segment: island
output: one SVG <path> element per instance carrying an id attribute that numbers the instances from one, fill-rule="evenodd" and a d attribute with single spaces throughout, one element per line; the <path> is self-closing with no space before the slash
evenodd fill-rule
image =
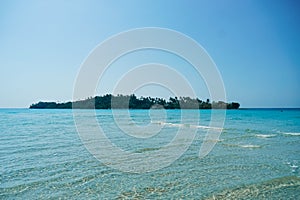
<path id="1" fill-rule="evenodd" d="M 210 100 L 203 101 L 197 98 L 183 97 L 170 97 L 168 101 L 162 98 L 144 97 L 137 98 L 135 94 L 129 95 L 117 95 L 105 94 L 107 95 L 100 96 L 90 97 L 86 99 L 72 102 L 71 101 L 63 103 L 51 102 L 40 102 L 30 105 L 29 109 L 151 109 L 149 108 L 156 109 L 239 109 L 240 104 L 236 102 L 227 103 L 222 101 L 217 101 L 210 102 Z"/>

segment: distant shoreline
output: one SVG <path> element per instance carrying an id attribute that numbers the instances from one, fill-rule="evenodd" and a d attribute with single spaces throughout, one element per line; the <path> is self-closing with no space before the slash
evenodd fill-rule
<path id="1" fill-rule="evenodd" d="M 72 102 L 71 101 L 63 103 L 51 102 L 40 102 L 30 105 L 29 109 L 239 109 L 240 104 L 236 102 L 227 103 L 222 101 L 214 102 L 216 101 L 211 102 L 208 98 L 205 102 L 197 98 L 194 99 L 189 97 L 170 97 L 168 101 L 162 98 L 144 97 L 137 98 L 134 94 L 130 95 L 119 95 L 115 96 L 110 94 L 103 95 L 105 96 L 100 96 L 90 97 L 84 100 L 80 100 Z"/>

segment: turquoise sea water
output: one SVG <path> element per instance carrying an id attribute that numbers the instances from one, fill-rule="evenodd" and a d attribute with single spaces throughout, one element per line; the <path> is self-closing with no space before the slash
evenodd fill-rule
<path id="1" fill-rule="evenodd" d="M 194 129 L 190 124 L 196 123 L 194 115 L 200 113 L 200 121 L 193 142 L 184 154 L 168 166 L 156 171 L 145 173 L 127 173 L 111 168 L 98 160 L 86 150 L 77 133 L 71 110 L 40 110 L 18 109 L 0 109 L 0 199 L 56 199 L 60 198 L 71 199 L 213 199 L 300 199 L 300 109 L 238 110 L 227 110 L 224 128 L 218 142 L 212 151 L 204 158 L 199 158 L 199 151 L 205 135 L 209 124 L 211 114 L 211 110 L 190 110 L 185 120 L 188 124 L 182 124 L 180 118 L 181 110 L 167 110 L 163 119 L 156 118 L 156 123 L 162 126 L 161 132 L 149 138 L 138 138 L 124 134 L 116 124 L 110 110 L 81 110 L 81 120 L 87 120 L 95 115 L 99 124 L 111 142 L 128 152 L 142 153 L 158 151 L 162 145 L 166 145 L 176 134 L 181 124 L 187 129 Z M 124 123 L 128 130 L 135 130 L 136 125 L 142 126 L 151 122 L 148 110 L 130 110 L 131 121 Z M 119 110 L 120 117 L 125 111 Z"/>

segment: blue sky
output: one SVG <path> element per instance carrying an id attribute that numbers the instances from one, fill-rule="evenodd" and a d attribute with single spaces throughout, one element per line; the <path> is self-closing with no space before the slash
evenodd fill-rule
<path id="1" fill-rule="evenodd" d="M 72 99 L 73 85 L 81 65 L 92 49 L 105 39 L 120 32 L 135 28 L 148 27 L 159 27 L 173 29 L 188 35 L 204 47 L 216 64 L 222 76 L 225 85 L 228 101 L 239 101 L 243 107 L 300 107 L 300 27 L 300 4 L 293 0 L 282 1 L 258 0 L 230 1 L 101 1 L 1 1 L 0 12 L 0 107 L 27 107 L 32 103 L 42 100 L 47 101 L 67 101 Z M 202 99 L 209 98 L 205 92 L 200 90 L 196 92 Z M 142 94 L 148 93 L 145 87 Z"/>

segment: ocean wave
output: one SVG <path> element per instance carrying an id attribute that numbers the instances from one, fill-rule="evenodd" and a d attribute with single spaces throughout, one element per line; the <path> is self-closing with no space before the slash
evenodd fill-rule
<path id="1" fill-rule="evenodd" d="M 298 171 L 299 167 L 298 164 L 297 166 L 295 162 L 287 162 L 286 164 L 290 167 L 293 173 L 296 173 Z"/>
<path id="2" fill-rule="evenodd" d="M 213 195 L 206 200 L 217 199 L 215 200 L 222 199 L 296 199 L 299 194 L 300 184 L 300 178 L 296 176 L 288 176 L 290 177 L 285 177 L 273 179 L 262 183 L 253 184 L 246 186 L 225 190 L 219 193 Z"/>
<path id="3" fill-rule="evenodd" d="M 195 126 L 195 128 L 206 129 L 210 129 L 219 130 L 223 130 L 223 128 L 217 127 L 205 126 L 197 125 L 199 126 Z"/>
<path id="4" fill-rule="evenodd" d="M 244 145 L 238 145 L 239 147 L 246 148 L 261 148 L 261 146 L 259 145 L 255 145 L 248 144 Z"/>
<path id="5" fill-rule="evenodd" d="M 273 134 L 257 134 L 254 136 L 261 138 L 269 138 L 274 137 L 277 135 Z"/>
<path id="6" fill-rule="evenodd" d="M 295 136 L 300 136 L 300 132 L 283 132 L 284 135 Z"/>
<path id="7" fill-rule="evenodd" d="M 156 151 L 161 149 L 159 148 L 142 148 L 144 149 L 139 149 L 134 152 L 137 153 L 141 153 L 149 151 Z"/>
<path id="8" fill-rule="evenodd" d="M 233 147 L 248 148 L 252 148 L 252 149 L 256 148 L 260 148 L 263 146 L 258 145 L 246 144 L 242 145 L 236 144 L 223 143 L 224 146 Z"/>
<path id="9" fill-rule="evenodd" d="M 206 126 L 200 125 L 185 124 L 179 123 L 172 123 L 166 122 L 156 121 L 151 123 L 162 125 L 174 127 L 185 127 L 189 128 L 204 129 L 210 129 L 219 130 L 223 130 L 223 128 L 217 127 Z"/>
<path id="10" fill-rule="evenodd" d="M 248 128 L 244 130 L 246 131 L 244 132 L 249 133 L 255 133 L 259 131 L 260 130 L 257 130 Z"/>

